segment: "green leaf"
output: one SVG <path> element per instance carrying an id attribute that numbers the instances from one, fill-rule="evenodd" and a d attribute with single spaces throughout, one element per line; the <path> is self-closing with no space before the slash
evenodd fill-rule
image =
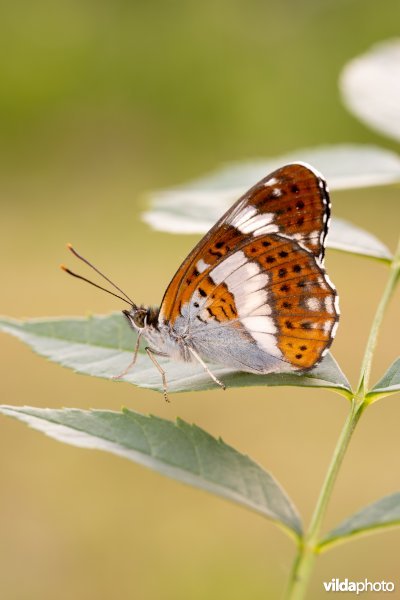
<path id="1" fill-rule="evenodd" d="M 400 492 L 396 492 L 381 499 L 365 507 L 344 521 L 336 528 L 331 531 L 320 543 L 318 547 L 320 551 L 324 551 L 329 546 L 346 541 L 350 538 L 361 535 L 369 534 L 383 529 L 398 526 L 400 523 Z"/>
<path id="2" fill-rule="evenodd" d="M 346 65 L 341 77 L 341 88 L 344 101 L 348 108 L 361 120 L 376 131 L 400 141 L 400 39 L 398 38 L 375 45 L 366 53 L 354 59 Z"/>
<path id="3" fill-rule="evenodd" d="M 86 318 L 68 318 L 19 321 L 2 317 L 0 321 L 0 329 L 22 340 L 37 352 L 53 361 L 82 373 L 109 379 L 122 372 L 130 362 L 135 344 L 135 335 L 124 317 L 120 313 L 107 316 L 94 316 Z M 240 372 L 218 365 L 209 365 L 213 373 L 229 387 L 258 386 L 262 385 L 275 386 L 300 386 L 329 388 L 347 397 L 351 395 L 350 385 L 333 358 L 329 353 L 316 368 L 304 375 L 286 374 L 257 375 Z M 173 362 L 161 356 L 158 360 L 166 371 L 169 392 L 216 389 L 216 385 L 200 365 L 193 363 Z M 123 380 L 142 387 L 163 391 L 160 374 L 142 348 L 136 363 Z"/>
<path id="4" fill-rule="evenodd" d="M 179 420 L 175 423 L 153 416 L 147 416 L 125 409 L 121 413 L 112 411 L 66 409 L 56 410 L 25 407 L 0 406 L 1 413 L 18 419 L 51 437 L 74 446 L 103 450 L 129 459 L 169 477 L 225 498 L 257 512 L 281 525 L 287 531 L 297 537 L 301 535 L 301 524 L 296 510 L 286 494 L 272 476 L 248 457 L 194 425 Z"/>
<path id="5" fill-rule="evenodd" d="M 375 385 L 370 391 L 367 395 L 367 399 L 369 403 L 375 402 L 377 400 L 385 396 L 393 394 L 400 391 L 400 357 L 398 357 L 389 368 L 384 375 Z"/>

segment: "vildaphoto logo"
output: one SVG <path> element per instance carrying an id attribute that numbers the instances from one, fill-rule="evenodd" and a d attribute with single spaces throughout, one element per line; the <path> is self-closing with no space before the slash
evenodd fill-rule
<path id="1" fill-rule="evenodd" d="M 363 581 L 352 581 L 347 578 L 343 580 L 337 578 L 333 578 L 328 582 L 322 582 L 326 592 L 352 592 L 358 594 L 365 592 L 393 592 L 395 589 L 395 584 L 390 581 L 378 581 L 372 582 L 367 579 Z"/>

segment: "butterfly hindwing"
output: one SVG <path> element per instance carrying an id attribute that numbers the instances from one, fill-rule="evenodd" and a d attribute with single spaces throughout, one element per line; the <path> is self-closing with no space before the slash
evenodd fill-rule
<path id="1" fill-rule="evenodd" d="M 330 343 L 337 319 L 336 292 L 313 256 L 296 242 L 275 234 L 244 241 L 238 248 L 199 275 L 192 289 L 187 289 L 188 295 L 184 303 L 184 309 L 176 324 L 178 330 L 186 331 L 187 338 L 193 346 L 199 345 L 203 356 L 214 359 L 216 337 L 224 344 L 224 364 L 229 364 L 228 354 L 237 354 L 239 345 L 245 340 L 247 344 L 243 351 L 242 362 L 246 361 L 252 344 L 258 351 L 258 364 L 254 371 L 269 372 L 273 370 L 284 370 L 287 365 L 292 369 L 306 370 L 314 366 Z"/>

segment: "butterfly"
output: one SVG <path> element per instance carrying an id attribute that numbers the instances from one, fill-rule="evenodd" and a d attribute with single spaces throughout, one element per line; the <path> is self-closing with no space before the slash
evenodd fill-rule
<path id="1" fill-rule="evenodd" d="M 160 373 L 166 401 L 168 387 L 166 374 L 156 357 L 167 357 L 172 360 L 197 362 L 220 387 L 226 387 L 210 370 L 207 363 L 215 363 L 241 371 L 259 374 L 296 372 L 301 374 L 315 367 L 328 350 L 335 335 L 339 318 L 338 295 L 324 268 L 325 239 L 329 228 L 331 207 L 327 185 L 322 176 L 311 166 L 298 162 L 281 167 L 258 182 L 231 207 L 199 242 L 180 266 L 167 288 L 159 308 L 138 306 L 117 286 L 69 245 L 70 250 L 116 288 L 124 298 L 61 266 L 65 271 L 119 297 L 131 306 L 122 312 L 138 335 L 132 362 L 116 379 L 126 374 L 136 361 L 141 337 L 147 341 L 146 352 Z"/>

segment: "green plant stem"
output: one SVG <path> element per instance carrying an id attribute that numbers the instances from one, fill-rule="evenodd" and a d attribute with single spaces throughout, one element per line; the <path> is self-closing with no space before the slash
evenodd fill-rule
<path id="1" fill-rule="evenodd" d="M 358 421 L 362 413 L 364 406 L 363 402 L 359 402 L 353 397 L 350 412 L 346 420 L 340 435 L 325 478 L 312 518 L 309 528 L 299 546 L 299 551 L 294 563 L 286 596 L 288 600 L 301 600 L 304 596 L 310 577 L 318 550 L 318 541 L 320 529 L 333 488 L 351 438 Z"/>
<path id="2" fill-rule="evenodd" d="M 365 396 L 367 392 L 368 388 L 373 356 L 377 341 L 379 330 L 389 301 L 394 291 L 400 275 L 400 238 L 399 243 L 390 267 L 390 276 L 377 309 L 370 332 L 362 364 L 358 389 L 357 393 L 361 393 Z"/>
<path id="3" fill-rule="evenodd" d="M 400 273 L 400 241 L 391 266 L 391 273 L 376 312 L 368 340 L 362 364 L 358 389 L 351 402 L 351 409 L 342 430 L 329 466 L 308 530 L 300 542 L 297 555 L 293 565 L 286 596 L 287 600 L 303 600 L 319 548 L 319 535 L 321 527 L 336 479 L 355 428 L 364 410 L 368 404 L 366 397 L 368 392 L 368 385 L 373 356 L 376 346 L 379 331 L 388 303 L 399 279 Z"/>

